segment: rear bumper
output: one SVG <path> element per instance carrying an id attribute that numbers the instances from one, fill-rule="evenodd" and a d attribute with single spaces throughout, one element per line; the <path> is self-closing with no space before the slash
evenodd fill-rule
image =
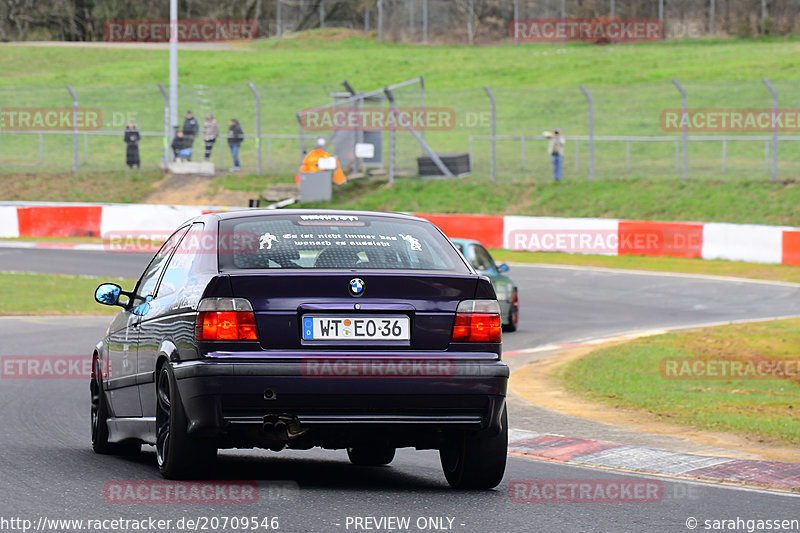
<path id="1" fill-rule="evenodd" d="M 296 418 L 302 426 L 321 430 L 349 428 L 360 431 L 401 429 L 406 432 L 426 433 L 455 430 L 499 431 L 509 375 L 508 365 L 488 354 L 482 359 L 471 353 L 468 360 L 452 356 L 427 359 L 428 367 L 402 367 L 403 357 L 347 356 L 353 361 L 370 361 L 371 367 L 357 367 L 360 372 L 350 372 L 350 366 L 324 372 L 308 364 L 308 358 L 291 360 L 265 360 L 262 353 L 259 360 L 213 358 L 172 364 L 191 434 L 213 437 L 247 428 L 260 427 L 266 417 L 278 415 Z M 395 375 L 404 369 L 408 375 Z"/>

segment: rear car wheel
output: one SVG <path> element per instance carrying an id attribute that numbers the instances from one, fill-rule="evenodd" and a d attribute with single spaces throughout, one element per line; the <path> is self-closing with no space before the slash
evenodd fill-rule
<path id="1" fill-rule="evenodd" d="M 107 422 L 109 417 L 107 400 L 103 391 L 101 368 L 99 361 L 95 359 L 93 363 L 93 375 L 90 383 L 91 403 L 91 416 L 92 446 L 95 453 L 115 455 L 137 455 L 141 450 L 141 444 L 132 442 L 112 443 L 108 441 L 109 435 Z"/>
<path id="2" fill-rule="evenodd" d="M 504 325 L 505 331 L 512 332 L 516 331 L 518 329 L 519 313 L 519 307 L 518 294 L 515 289 L 513 296 L 513 298 L 509 313 L 508 320 Z"/>
<path id="3" fill-rule="evenodd" d="M 396 449 L 392 447 L 368 447 L 362 446 L 360 447 L 347 448 L 348 456 L 352 464 L 360 466 L 377 466 L 388 465 L 394 458 Z"/>
<path id="4" fill-rule="evenodd" d="M 451 487 L 461 489 L 490 489 L 496 487 L 501 481 L 505 472 L 508 438 L 507 411 L 505 407 L 501 417 L 501 430 L 497 435 L 474 434 L 466 434 L 454 438 L 440 450 L 440 457 L 443 470 L 446 478 Z"/>
<path id="5" fill-rule="evenodd" d="M 165 363 L 158 369 L 156 385 L 156 453 L 159 470 L 166 479 L 178 479 L 195 478 L 202 475 L 205 470 L 213 466 L 218 451 L 214 442 L 192 438 L 187 432 L 187 421 L 180 399 L 175 378 L 169 363 Z"/>

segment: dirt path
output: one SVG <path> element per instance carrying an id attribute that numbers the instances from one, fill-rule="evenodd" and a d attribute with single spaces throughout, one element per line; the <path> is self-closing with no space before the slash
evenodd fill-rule
<path id="1" fill-rule="evenodd" d="M 156 190 L 143 199 L 142 203 L 151 204 L 200 205 L 209 205 L 234 207 L 238 206 L 247 207 L 249 199 L 258 196 L 253 193 L 241 191 L 230 191 L 220 190 L 214 193 L 210 193 L 211 185 L 215 178 L 213 177 L 173 175 L 155 184 Z"/>

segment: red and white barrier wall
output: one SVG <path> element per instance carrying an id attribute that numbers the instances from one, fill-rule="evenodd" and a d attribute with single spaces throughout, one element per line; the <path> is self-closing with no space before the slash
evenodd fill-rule
<path id="1" fill-rule="evenodd" d="M 708 259 L 720 259 L 772 264 L 800 265 L 800 228 L 740 224 L 633 221 L 612 219 L 469 215 L 441 215 L 417 214 L 436 224 L 450 237 L 478 240 L 488 247 L 512 250 L 543 251 L 612 255 L 635 255 L 689 257 Z M 58 204 L 17 202 L 0 205 L 0 238 L 94 236 L 104 237 L 132 232 L 151 232 L 155 235 L 167 233 L 184 221 L 202 214 L 226 209 L 218 206 L 192 206 L 125 204 Z"/>
<path id="2" fill-rule="evenodd" d="M 544 251 L 611 255 L 637 255 L 682 257 L 731 260 L 773 264 L 800 265 L 800 228 L 737 224 L 634 221 L 606 219 L 505 216 L 445 215 L 431 215 L 417 214 L 434 222 L 449 236 L 455 238 L 471 238 L 483 242 L 487 247 L 511 250 Z"/>

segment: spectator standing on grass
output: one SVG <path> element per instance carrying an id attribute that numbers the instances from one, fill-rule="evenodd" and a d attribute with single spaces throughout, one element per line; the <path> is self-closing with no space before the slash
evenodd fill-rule
<path id="1" fill-rule="evenodd" d="M 228 137 L 228 142 L 232 157 L 234 166 L 231 169 L 231 171 L 237 171 L 242 170 L 238 156 L 240 147 L 244 137 L 244 133 L 238 120 L 234 119 L 231 119 L 229 124 Z"/>
<path id="2" fill-rule="evenodd" d="M 555 181 L 560 181 L 562 176 L 564 154 L 564 150 L 566 142 L 565 138 L 561 134 L 560 129 L 555 129 L 553 133 L 545 132 L 545 136 L 550 138 L 548 145 L 548 154 L 550 155 L 553 167 L 554 177 Z"/>
<path id="3" fill-rule="evenodd" d="M 217 122 L 214 118 L 213 114 L 209 113 L 206 116 L 206 120 L 204 124 L 203 133 L 205 145 L 205 160 L 209 162 L 214 145 L 219 133 L 219 126 Z"/>
<path id="4" fill-rule="evenodd" d="M 195 139 L 199 131 L 199 125 L 197 120 L 194 116 L 191 110 L 188 110 L 182 127 L 183 136 L 188 144 L 188 147 L 192 147 Z"/>
<path id="5" fill-rule="evenodd" d="M 124 141 L 126 145 L 126 164 L 131 169 L 135 166 L 140 170 L 140 157 L 138 144 L 140 140 L 140 134 L 134 123 L 128 123 L 125 129 L 124 136 Z"/>

